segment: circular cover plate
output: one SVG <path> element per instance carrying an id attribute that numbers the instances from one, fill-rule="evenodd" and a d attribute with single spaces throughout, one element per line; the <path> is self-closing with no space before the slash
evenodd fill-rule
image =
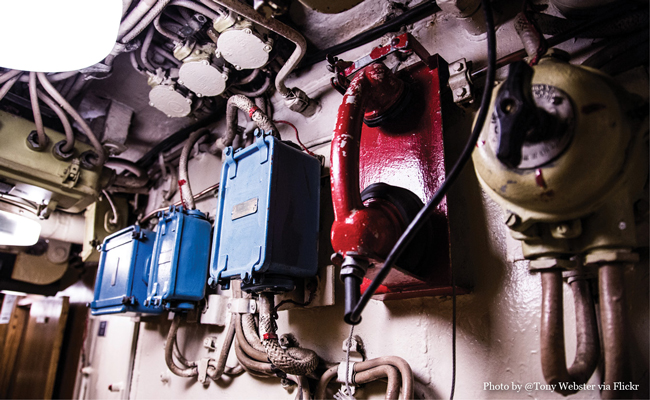
<path id="1" fill-rule="evenodd" d="M 149 94 L 149 99 L 152 105 L 170 117 L 183 117 L 188 115 L 191 110 L 191 101 L 168 85 L 159 85 L 152 89 Z"/>
<path id="2" fill-rule="evenodd" d="M 266 44 L 255 33 L 247 33 L 243 30 L 234 29 L 222 33 L 219 37 L 217 43 L 217 48 L 221 53 L 223 58 L 230 63 L 243 69 L 254 69 L 262 67 L 269 61 L 269 53 L 264 50 Z"/>
<path id="3" fill-rule="evenodd" d="M 220 94 L 226 89 L 227 77 L 223 75 L 221 71 L 207 62 L 197 61 L 184 63 L 179 70 L 179 81 L 186 87 L 201 96 L 216 96 Z"/>

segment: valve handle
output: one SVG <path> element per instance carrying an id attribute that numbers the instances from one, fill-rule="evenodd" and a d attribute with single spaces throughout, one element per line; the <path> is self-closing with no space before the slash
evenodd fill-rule
<path id="1" fill-rule="evenodd" d="M 515 168 L 520 164 L 522 156 L 522 148 L 528 132 L 538 120 L 537 116 L 540 111 L 537 107 L 532 95 L 532 83 L 533 69 L 523 61 L 510 64 L 508 77 L 499 90 L 495 102 L 496 115 L 500 133 L 497 157 L 502 163 L 510 168 Z"/>

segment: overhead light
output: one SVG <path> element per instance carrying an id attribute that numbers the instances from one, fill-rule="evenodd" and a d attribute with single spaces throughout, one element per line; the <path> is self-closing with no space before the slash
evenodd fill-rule
<path id="1" fill-rule="evenodd" d="M 104 59 L 112 50 L 116 40 L 122 13 L 122 0 L 21 0 L 17 1 L 0 1 L 0 67 L 26 71 L 47 72 L 73 71 L 93 65 Z"/>
<path id="2" fill-rule="evenodd" d="M 39 239 L 41 228 L 40 224 L 36 221 L 23 216 L 0 210 L 0 245 L 11 246 L 30 246 L 35 244 Z"/>

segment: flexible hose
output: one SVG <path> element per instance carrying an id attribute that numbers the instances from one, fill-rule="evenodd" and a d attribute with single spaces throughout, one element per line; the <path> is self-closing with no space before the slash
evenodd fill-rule
<path id="1" fill-rule="evenodd" d="M 280 346 L 275 329 L 275 324 L 273 318 L 273 309 L 274 295 L 271 293 L 260 293 L 259 301 L 260 305 L 259 317 L 260 335 L 269 360 L 274 365 L 279 369 L 287 374 L 302 375 L 306 375 L 312 373 L 318 365 L 319 358 L 315 352 L 311 350 L 302 348 L 292 347 L 285 350 Z"/>
<path id="2" fill-rule="evenodd" d="M 563 321 L 563 285 L 562 272 L 558 270 L 541 271 L 542 291 L 542 316 L 540 334 L 540 353 L 543 373 L 547 383 L 555 386 L 555 391 L 565 396 L 575 393 L 579 390 L 563 390 L 558 386 L 558 382 L 572 383 L 579 385 L 586 383 L 597 366 L 600 352 L 599 348 L 598 329 L 594 306 L 589 288 L 589 282 L 585 279 L 577 279 L 570 284 L 574 295 L 575 306 L 577 345 L 575 357 L 571 367 L 567 369 L 565 347 Z"/>
<path id="3" fill-rule="evenodd" d="M 165 361 L 170 371 L 176 375 L 182 377 L 194 377 L 198 375 L 198 367 L 182 368 L 176 365 L 173 359 L 173 350 L 177 332 L 180 325 L 181 319 L 181 314 L 175 314 L 168 334 L 167 339 L 165 346 Z"/>
<path id="4" fill-rule="evenodd" d="M 70 114 L 77 123 L 81 126 L 82 130 L 94 147 L 97 154 L 97 165 L 103 165 L 106 159 L 106 154 L 101 144 L 84 119 L 79 114 L 53 86 L 48 79 L 45 74 L 41 72 L 37 72 L 36 74 L 41 84 L 49 95 L 69 114 Z"/>
<path id="5" fill-rule="evenodd" d="M 0 76 L 0 84 L 6 82 L 15 77 L 20 77 L 20 76 L 23 72 L 24 71 L 16 70 L 9 70 L 1 75 Z"/>
<path id="6" fill-rule="evenodd" d="M 134 39 L 152 23 L 155 18 L 159 15 L 168 4 L 172 0 L 158 0 L 156 4 L 148 11 L 144 18 L 141 19 L 131 31 L 123 37 L 117 40 L 124 44 L 129 42 Z"/>
<path id="7" fill-rule="evenodd" d="M 64 72 L 47 75 L 46 75 L 49 82 L 58 82 L 63 80 L 68 79 L 78 74 L 78 71 L 71 71 L 67 72 Z M 20 82 L 27 83 L 28 83 L 29 79 L 29 75 L 22 75 L 20 78 Z"/>
<path id="8" fill-rule="evenodd" d="M 0 89 L 0 99 L 1 101 L 11 89 L 15 83 L 19 80 L 20 76 L 14 76 L 5 82 Z"/>
<path id="9" fill-rule="evenodd" d="M 61 147 L 61 151 L 65 153 L 71 152 L 74 148 L 75 141 L 74 132 L 70 123 L 67 116 L 62 108 L 53 100 L 46 94 L 40 90 L 37 90 L 37 94 L 39 99 L 41 100 L 56 113 L 62 124 L 66 137 L 66 143 Z"/>
<path id="10" fill-rule="evenodd" d="M 147 73 L 145 68 L 139 64 L 138 59 L 136 55 L 136 51 L 134 51 L 129 53 L 129 56 L 130 62 L 133 68 L 137 72 L 141 75 L 147 77 L 149 76 Z"/>
<path id="11" fill-rule="evenodd" d="M 240 109 L 249 115 L 259 128 L 266 132 L 272 131 L 274 136 L 278 137 L 278 131 L 272 120 L 268 118 L 264 111 L 257 107 L 254 101 L 242 95 L 234 95 L 229 98 L 227 103 L 226 118 L 227 122 L 226 133 L 222 141 L 224 146 L 231 146 L 237 134 L 238 118 L 238 109 Z"/>
<path id="12" fill-rule="evenodd" d="M 209 133 L 209 129 L 199 129 L 191 134 L 185 144 L 182 150 L 179 162 L 179 186 L 181 193 L 181 199 L 185 204 L 188 210 L 195 210 L 196 208 L 189 180 L 188 171 L 188 162 L 191 149 L 200 138 Z"/>
<path id="13" fill-rule="evenodd" d="M 267 17 L 259 13 L 247 4 L 234 0 L 200 0 L 202 4 L 214 9 L 216 3 L 246 18 L 287 39 L 297 46 L 289 58 L 277 74 L 275 81 L 276 90 L 285 98 L 292 95 L 292 91 L 286 87 L 285 82 L 286 78 L 296 67 L 302 59 L 306 51 L 307 47 L 305 38 L 298 32 L 274 18 Z"/>
<path id="14" fill-rule="evenodd" d="M 185 8 L 190 9 L 207 17 L 213 20 L 217 20 L 221 18 L 221 13 L 216 12 L 209 8 L 193 2 L 186 0 L 172 0 L 169 5 L 172 6 L 184 7 Z"/>
<path id="15" fill-rule="evenodd" d="M 44 131 L 44 127 L 40 110 L 40 106 L 38 102 L 37 86 L 36 81 L 36 72 L 30 72 L 29 77 L 29 89 L 31 105 L 35 124 L 38 137 L 38 148 L 43 149 L 46 147 L 49 140 Z"/>

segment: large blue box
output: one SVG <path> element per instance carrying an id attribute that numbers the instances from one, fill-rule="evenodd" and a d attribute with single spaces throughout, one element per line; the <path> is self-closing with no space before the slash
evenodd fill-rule
<path id="1" fill-rule="evenodd" d="M 157 228 L 145 305 L 152 309 L 161 309 L 182 310 L 193 309 L 198 301 L 204 298 L 208 273 L 211 224 L 200 210 L 186 210 L 181 207 L 170 207 L 169 210 L 160 213 Z"/>
<path id="2" fill-rule="evenodd" d="M 231 279 L 242 279 L 242 288 L 247 291 L 288 291 L 294 288 L 294 278 L 315 276 L 317 272 L 317 254 L 319 223 L 320 189 L 320 161 L 268 135 L 256 130 L 256 140 L 254 144 L 235 152 L 230 147 L 225 150 L 226 158 L 223 166 L 213 239 L 210 269 L 210 283 L 228 287 Z"/>
<path id="3" fill-rule="evenodd" d="M 100 249 L 100 259 L 95 286 L 94 299 L 90 304 L 92 315 L 123 313 L 138 313 L 157 314 L 163 310 L 144 307 L 149 279 L 148 272 L 148 266 L 152 256 L 155 233 L 137 226 L 131 226 L 106 237 Z"/>

